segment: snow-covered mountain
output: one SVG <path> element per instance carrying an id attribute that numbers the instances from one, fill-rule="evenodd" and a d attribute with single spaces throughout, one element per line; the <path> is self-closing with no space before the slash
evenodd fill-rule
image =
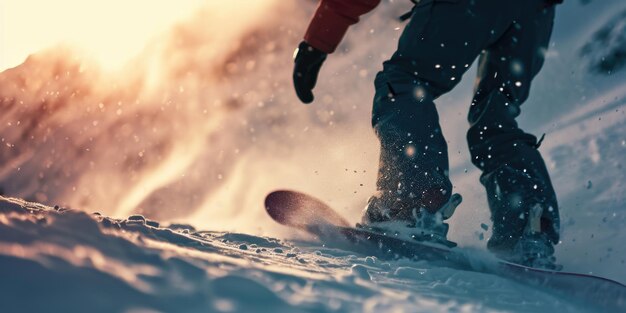
<path id="1" fill-rule="evenodd" d="M 389 0 L 351 29 L 342 46 L 325 62 L 316 91 L 317 101 L 309 106 L 300 105 L 290 87 L 291 56 L 314 8 L 314 1 L 270 1 L 258 7 L 253 15 L 225 18 L 208 5 L 155 40 L 130 65 L 115 73 L 102 72 L 95 63 L 68 48 L 53 48 L 35 53 L 22 64 L 0 74 L 0 194 L 75 209 L 62 212 L 37 206 L 34 214 L 15 205 L 3 204 L 0 210 L 0 277 L 11 277 L 10 283 L 0 282 L 0 305 L 32 305 L 33 309 L 41 303 L 27 299 L 25 293 L 38 295 L 50 310 L 100 305 L 103 312 L 152 310 L 192 312 L 267 309 L 277 311 L 379 311 L 383 309 L 413 311 L 517 311 L 586 310 L 553 295 L 492 276 L 454 271 L 427 264 L 404 261 L 381 263 L 366 256 L 352 256 L 298 241 L 276 241 L 263 236 L 302 238 L 266 218 L 261 201 L 270 190 L 287 187 L 315 194 L 355 222 L 374 187 L 378 145 L 369 125 L 373 77 L 393 51 L 403 25 L 394 19 L 410 8 L 410 1 Z M 618 0 L 568 1 L 558 9 L 553 39 L 543 71 L 536 77 L 529 101 L 522 108 L 521 125 L 536 134 L 547 133 L 541 149 L 547 161 L 562 208 L 563 236 L 556 255 L 567 270 L 602 275 L 626 283 L 626 230 L 625 160 L 626 142 L 626 72 L 623 68 L 625 2 Z M 489 234 L 480 224 L 490 224 L 483 188 L 470 161 L 465 141 L 466 117 L 472 86 L 472 68 L 455 91 L 437 100 L 451 155 L 451 175 L 456 189 L 466 199 L 451 221 L 450 240 L 482 249 Z M 125 220 L 134 213 L 166 223 L 181 223 L 213 231 L 193 234 L 191 227 L 149 228 L 140 220 Z"/>

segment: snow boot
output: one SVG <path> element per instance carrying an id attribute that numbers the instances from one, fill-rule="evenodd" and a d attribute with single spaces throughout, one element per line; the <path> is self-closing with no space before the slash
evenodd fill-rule
<path id="1" fill-rule="evenodd" d="M 357 227 L 380 233 L 390 233 L 410 239 L 435 243 L 450 247 L 455 247 L 456 243 L 447 240 L 447 236 L 449 225 L 443 222 L 452 216 L 457 206 L 461 203 L 462 197 L 458 194 L 452 195 L 446 203 L 436 210 L 428 209 L 429 201 L 423 199 L 421 203 L 413 201 L 413 206 L 409 205 L 410 202 L 402 202 L 400 197 L 390 197 L 388 193 L 383 193 L 379 192 L 370 198 L 364 212 L 361 224 L 357 224 Z M 431 190 L 422 194 L 427 195 L 437 194 L 440 190 Z"/>
<path id="2" fill-rule="evenodd" d="M 554 255 L 554 247 L 547 234 L 541 231 L 541 217 L 544 209 L 540 204 L 536 204 L 531 209 L 526 227 L 522 236 L 513 248 L 510 254 L 500 255 L 500 257 L 508 261 L 530 267 L 561 271 L 562 266 L 557 264 Z"/>
<path id="3" fill-rule="evenodd" d="M 493 233 L 488 242 L 488 249 L 500 258 L 515 263 L 527 266 L 558 270 L 559 266 L 555 264 L 554 251 L 554 245 L 558 243 L 559 237 L 559 224 L 558 205 L 544 165 L 538 153 L 526 153 L 524 157 L 508 162 L 496 170 L 482 176 L 481 181 L 486 188 L 489 206 L 492 214 L 493 228 Z M 536 152 L 535 148 L 528 151 Z"/>

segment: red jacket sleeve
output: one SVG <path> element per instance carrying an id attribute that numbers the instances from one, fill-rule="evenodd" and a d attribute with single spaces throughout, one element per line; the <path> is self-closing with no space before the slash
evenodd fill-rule
<path id="1" fill-rule="evenodd" d="M 340 43 L 349 26 L 358 22 L 360 16 L 372 11 L 382 0 L 321 0 L 321 1 L 311 21 L 304 37 L 305 41 L 312 46 L 326 53 L 332 53 Z"/>

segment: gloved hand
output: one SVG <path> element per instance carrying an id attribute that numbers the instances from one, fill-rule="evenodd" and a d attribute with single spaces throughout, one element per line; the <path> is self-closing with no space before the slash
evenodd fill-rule
<path id="1" fill-rule="evenodd" d="M 311 46 L 307 43 L 303 41 L 299 45 L 294 54 L 294 60 L 295 64 L 293 74 L 293 81 L 296 93 L 298 97 L 303 103 L 307 104 L 312 102 L 314 98 L 312 91 L 315 86 L 320 69 L 327 56 L 327 54 Z"/>
<path id="2" fill-rule="evenodd" d="M 546 2 L 546 6 L 549 6 L 559 4 L 563 2 L 563 0 L 545 0 Z"/>

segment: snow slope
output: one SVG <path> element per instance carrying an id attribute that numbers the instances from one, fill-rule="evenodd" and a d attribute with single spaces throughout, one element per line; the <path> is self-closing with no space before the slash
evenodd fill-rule
<path id="1" fill-rule="evenodd" d="M 375 258 L 322 247 L 310 242 L 295 242 L 237 233 L 195 231 L 190 225 L 171 225 L 164 227 L 141 216 L 133 216 L 123 220 L 61 208 L 52 208 L 15 199 L 0 198 L 0 310 L 4 312 L 349 312 L 508 312 L 586 312 L 599 308 L 560 297 L 539 288 L 526 286 L 492 275 L 461 271 L 408 260 L 382 262 Z"/>
<path id="2" fill-rule="evenodd" d="M 340 48 L 325 64 L 316 92 L 318 101 L 309 107 L 298 103 L 290 87 L 290 67 L 286 65 L 312 11 L 314 2 L 277 1 L 254 20 L 225 18 L 212 25 L 214 11 L 207 9 L 177 26 L 119 77 L 106 75 L 68 51 L 55 49 L 38 53 L 19 66 L 0 74 L 0 193 L 52 205 L 58 204 L 78 210 L 54 210 L 38 205 L 2 202 L 0 213 L 0 312 L 81 311 L 172 312 L 221 311 L 421 311 L 583 311 L 594 310 L 543 291 L 489 275 L 455 271 L 430 264 L 404 261 L 383 262 L 294 240 L 303 237 L 271 222 L 263 213 L 262 198 L 273 189 L 289 187 L 319 196 L 352 221 L 357 221 L 364 203 L 373 190 L 378 154 L 375 138 L 369 126 L 373 76 L 393 50 L 403 25 L 393 20 L 411 5 L 408 1 L 386 1 L 351 30 Z M 520 124 L 535 134 L 547 133 L 541 149 L 551 171 L 561 206 L 563 237 L 556 254 L 566 270 L 601 275 L 626 283 L 626 206 L 624 157 L 626 150 L 626 70 L 606 75 L 590 75 L 580 51 L 608 21 L 614 28 L 610 45 L 595 44 L 591 50 L 594 58 L 615 53 L 596 48 L 621 43 L 623 0 L 595 0 L 586 5 L 570 0 L 559 8 L 552 44 L 543 70 L 535 81 L 530 98 L 523 108 Z M 478 183 L 479 172 L 470 164 L 465 141 L 466 115 L 472 88 L 473 67 L 455 91 L 437 100 L 451 154 L 451 173 L 456 189 L 466 199 L 451 221 L 450 240 L 482 249 L 489 234 L 480 224 L 490 225 L 483 188 Z M 156 228 L 125 220 L 133 212 L 170 223 L 177 221 L 217 232 L 184 232 L 185 227 Z M 263 236 L 293 239 L 277 241 Z M 98 209 L 103 216 L 87 214 Z"/>

